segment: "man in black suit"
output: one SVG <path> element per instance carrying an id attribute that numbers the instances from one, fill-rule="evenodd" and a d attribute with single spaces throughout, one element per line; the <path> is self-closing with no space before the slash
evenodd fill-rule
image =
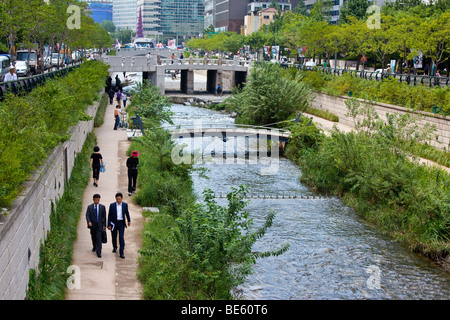
<path id="1" fill-rule="evenodd" d="M 101 258 L 102 244 L 102 233 L 106 228 L 106 210 L 105 206 L 99 203 L 101 198 L 99 194 L 94 194 L 93 199 L 93 204 L 89 205 L 86 211 L 86 218 L 88 226 L 91 235 L 93 247 L 92 251 L 96 251 L 98 257 Z"/>
<path id="2" fill-rule="evenodd" d="M 111 230 L 113 248 L 113 252 L 117 252 L 117 232 L 119 235 L 119 243 L 120 247 L 119 249 L 120 257 L 125 259 L 124 252 L 125 243 L 124 238 L 124 232 L 127 226 L 126 221 L 127 219 L 129 227 L 131 221 L 128 209 L 128 204 L 122 201 L 123 196 L 122 193 L 115 194 L 116 202 L 110 204 L 108 215 L 108 229 Z"/>

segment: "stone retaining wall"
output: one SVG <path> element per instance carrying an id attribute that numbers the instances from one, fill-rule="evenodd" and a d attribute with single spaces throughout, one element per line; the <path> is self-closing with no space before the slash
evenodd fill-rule
<path id="1" fill-rule="evenodd" d="M 24 191 L 17 197 L 9 208 L 7 216 L 0 214 L 0 300 L 18 299 L 25 299 L 29 280 L 29 269 L 38 269 L 40 251 L 40 247 L 50 231 L 50 216 L 52 207 L 63 194 L 67 182 L 70 178 L 76 155 L 81 151 L 87 135 L 93 130 L 94 120 L 80 122 L 71 129 L 71 138 L 58 146 L 49 154 L 48 158 L 42 166 L 36 170 L 30 180 L 24 183 Z M 95 118 L 100 101 L 87 109 L 87 114 Z"/>
<path id="2" fill-rule="evenodd" d="M 345 115 L 348 111 L 345 101 L 350 98 L 346 96 L 339 96 L 335 97 L 321 93 L 316 93 L 316 97 L 311 105 L 313 108 L 326 110 L 336 114 L 339 118 L 339 122 L 349 126 L 354 126 L 353 119 Z M 425 117 L 418 122 L 423 125 L 424 123 L 436 124 L 437 129 L 435 137 L 431 143 L 435 148 L 450 150 L 450 117 L 435 115 L 432 113 L 420 111 L 416 113 Z M 383 119 L 386 119 L 386 113 L 405 113 L 410 112 L 408 109 L 393 105 L 382 103 L 378 103 L 374 106 L 379 116 Z M 364 100 L 358 99 L 362 102 Z"/>

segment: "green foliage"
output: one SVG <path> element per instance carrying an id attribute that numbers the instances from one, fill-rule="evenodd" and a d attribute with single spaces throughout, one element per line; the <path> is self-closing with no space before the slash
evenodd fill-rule
<path id="1" fill-rule="evenodd" d="M 433 258 L 444 258 L 450 253 L 450 189 L 450 175 L 442 170 L 419 165 L 411 159 L 411 155 L 401 149 L 403 145 L 413 142 L 422 142 L 429 138 L 434 128 L 418 129 L 415 118 L 408 115 L 389 115 L 386 124 L 382 124 L 368 103 L 362 106 L 352 98 L 348 104 L 349 115 L 354 117 L 358 132 L 343 133 L 335 128 L 330 136 L 319 135 L 320 139 L 311 139 L 312 134 L 304 128 L 295 128 L 293 142 L 295 151 L 287 152 L 302 168 L 301 180 L 322 192 L 333 193 L 343 196 L 345 201 L 371 221 L 375 222 L 385 231 L 396 239 L 403 241 L 413 250 Z M 297 151 L 303 147 L 302 152 Z"/>
<path id="2" fill-rule="evenodd" d="M 249 212 L 245 210 L 246 203 L 244 199 L 246 192 L 246 187 L 242 186 L 227 195 L 228 201 L 228 207 L 219 206 L 214 199 L 212 191 L 208 189 L 204 191 L 205 203 L 198 203 L 188 208 L 176 219 L 164 212 L 152 216 L 152 221 L 145 226 L 144 237 L 144 245 L 141 251 L 140 261 L 141 267 L 139 277 L 145 284 L 144 294 L 146 299 L 233 299 L 231 289 L 243 283 L 246 276 L 251 273 L 251 265 L 255 264 L 255 259 L 272 255 L 278 255 L 288 250 L 289 244 L 276 251 L 261 252 L 252 252 L 252 245 L 264 235 L 273 222 L 274 216 L 273 212 L 269 213 L 263 226 L 255 230 L 252 227 L 254 222 L 249 217 Z"/>
<path id="3" fill-rule="evenodd" d="M 84 64 L 63 78 L 52 80 L 34 90 L 29 94 L 21 96 L 8 95 L 0 105 L 0 125 L 2 129 L 0 133 L 0 207 L 9 206 L 20 190 L 20 186 L 46 157 L 47 153 L 59 143 L 68 139 L 70 127 L 78 122 L 91 119 L 85 113 L 86 108 L 98 98 L 98 93 L 104 82 L 107 72 L 107 66 L 99 62 L 91 61 Z"/>
<path id="4" fill-rule="evenodd" d="M 38 273 L 34 269 L 30 273 L 30 279 L 27 294 L 27 300 L 63 300 L 65 297 L 67 276 L 67 269 L 71 263 L 72 259 L 73 244 L 76 240 L 77 231 L 76 230 L 82 208 L 82 194 L 89 180 L 90 174 L 89 168 L 85 165 L 89 160 L 92 149 L 95 145 L 95 135 L 90 133 L 87 138 L 82 150 L 76 157 L 68 187 L 61 198 L 55 205 L 52 202 L 52 212 L 50 218 L 50 232 L 44 244 L 41 246 Z"/>
<path id="5" fill-rule="evenodd" d="M 140 252 L 138 277 L 144 285 L 144 299 L 232 299 L 231 290 L 243 282 L 246 276 L 251 272 L 251 266 L 257 258 L 280 254 L 289 249 L 287 245 L 274 252 L 255 253 L 251 251 L 252 244 L 261 237 L 272 224 L 274 214 L 270 213 L 263 227 L 256 230 L 251 229 L 253 222 L 249 217 L 249 212 L 245 211 L 245 188 L 235 189 L 228 195 L 229 204 L 227 208 L 218 206 L 211 191 L 205 190 L 205 204 L 195 203 L 191 176 L 192 164 L 175 164 L 172 158 L 174 144 L 168 131 L 159 127 L 160 121 L 145 121 L 146 135 L 133 141 L 130 150 L 138 149 L 140 154 L 138 190 L 134 200 L 142 206 L 159 206 L 160 213 L 152 215 L 144 227 L 142 248 Z M 140 86 L 134 94 L 133 105 L 141 110 L 147 116 L 165 114 L 166 103 L 154 103 L 161 100 L 159 91 L 147 86 Z M 166 118 L 156 116 L 157 120 Z"/>
<path id="6" fill-rule="evenodd" d="M 450 88 L 446 87 L 428 87 L 424 85 L 418 85 L 414 86 L 399 82 L 398 79 L 390 78 L 377 81 L 362 79 L 349 73 L 339 76 L 332 76 L 324 74 L 319 71 L 303 71 L 302 74 L 302 81 L 309 84 L 312 89 L 334 96 L 347 95 L 349 91 L 352 91 L 353 97 L 373 100 L 379 102 L 391 104 L 422 111 L 432 112 L 435 105 L 440 107 L 440 114 L 446 115 L 450 114 Z"/>
<path id="7" fill-rule="evenodd" d="M 304 83 L 289 79 L 283 76 L 283 69 L 277 65 L 269 63 L 254 67 L 249 75 L 245 87 L 240 91 L 235 93 L 224 102 L 228 109 L 235 110 L 240 114 L 241 121 L 249 124 L 264 125 L 286 120 L 291 114 L 295 114 L 306 109 L 309 105 L 309 101 L 311 92 Z"/>
<path id="8" fill-rule="evenodd" d="M 147 126 L 153 127 L 158 126 L 163 122 L 172 123 L 171 119 L 172 113 L 169 108 L 171 104 L 168 98 L 160 94 L 160 89 L 154 85 L 151 81 L 145 80 L 141 83 L 138 83 L 135 89 L 133 89 L 131 93 L 132 97 L 131 102 L 127 108 L 127 113 L 133 113 L 137 111 L 140 117 L 144 118 L 148 122 Z"/>

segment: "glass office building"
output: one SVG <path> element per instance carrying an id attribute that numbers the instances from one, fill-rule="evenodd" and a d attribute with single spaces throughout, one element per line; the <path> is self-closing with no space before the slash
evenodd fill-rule
<path id="1" fill-rule="evenodd" d="M 159 15 L 158 16 L 159 19 L 158 24 L 155 28 L 158 33 L 163 35 L 163 37 L 167 39 L 172 38 L 172 39 L 177 38 L 180 45 L 182 42 L 187 40 L 194 36 L 198 36 L 204 30 L 204 0 L 160 0 L 158 11 Z"/>
<path id="2" fill-rule="evenodd" d="M 136 31 L 137 23 L 137 0 L 113 0 L 113 22 L 116 28 L 129 28 L 134 31 Z"/>

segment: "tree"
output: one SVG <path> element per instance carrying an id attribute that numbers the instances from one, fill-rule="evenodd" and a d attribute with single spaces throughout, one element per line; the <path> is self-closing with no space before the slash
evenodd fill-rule
<path id="1" fill-rule="evenodd" d="M 297 6 L 296 7 L 293 12 L 297 14 L 305 16 L 309 16 L 309 15 L 308 11 L 304 2 L 304 0 L 299 0 L 299 2 Z"/>
<path id="2" fill-rule="evenodd" d="M 102 21 L 100 25 L 108 32 L 112 34 L 116 31 L 116 27 L 112 21 L 111 21 L 106 20 Z"/>
<path id="3" fill-rule="evenodd" d="M 340 24 L 348 22 L 347 16 L 352 16 L 358 19 L 359 20 L 363 20 L 366 16 L 366 11 L 370 4 L 367 0 L 347 0 L 340 9 L 339 21 L 339 25 Z"/>
<path id="4" fill-rule="evenodd" d="M 393 38 L 393 32 L 394 20 L 392 16 L 381 13 L 381 19 L 380 28 L 367 29 L 366 38 L 365 43 L 367 47 L 378 59 L 381 63 L 383 70 L 385 67 L 385 63 L 388 56 L 396 51 L 396 44 Z"/>
<path id="5" fill-rule="evenodd" d="M 445 61 L 449 57 L 446 54 L 450 53 L 450 32 L 449 34 L 450 26 L 450 10 L 440 15 L 426 20 L 422 22 L 414 36 L 414 42 L 415 44 L 413 52 L 409 55 L 417 55 L 417 52 L 420 48 L 426 57 L 427 56 L 431 59 L 435 66 L 435 72 L 441 62 Z"/>

